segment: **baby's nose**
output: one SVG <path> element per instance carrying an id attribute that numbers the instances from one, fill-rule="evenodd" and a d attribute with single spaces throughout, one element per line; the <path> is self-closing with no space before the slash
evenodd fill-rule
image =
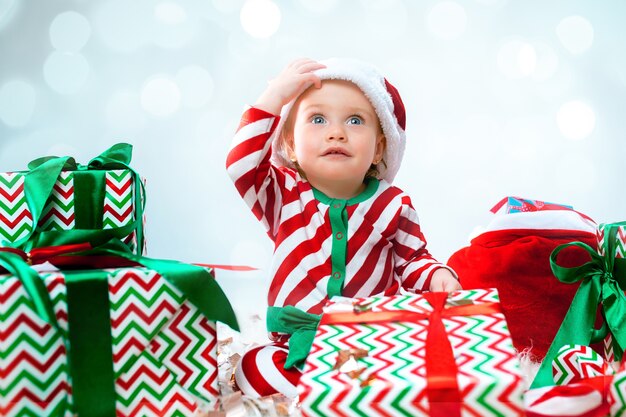
<path id="1" fill-rule="evenodd" d="M 331 140 L 345 140 L 346 136 L 345 131 L 342 126 L 336 125 L 335 126 L 331 126 L 328 132 L 328 139 Z"/>

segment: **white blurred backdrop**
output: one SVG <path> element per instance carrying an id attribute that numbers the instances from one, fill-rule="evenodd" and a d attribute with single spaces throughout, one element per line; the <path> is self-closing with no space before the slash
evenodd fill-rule
<path id="1" fill-rule="evenodd" d="M 512 195 L 570 204 L 601 222 L 626 220 L 626 194 L 623 190 L 626 156 L 626 25 L 626 2 L 577 0 L 416 0 L 98 0 L 0 0 L 0 171 L 23 170 L 31 159 L 45 155 L 72 155 L 83 163 L 118 141 L 134 144 L 134 166 L 148 180 L 147 227 L 149 256 L 197 262 L 256 266 L 260 271 L 247 273 L 217 272 L 218 279 L 235 306 L 247 337 L 254 339 L 262 333 L 271 243 L 236 192 L 224 170 L 226 152 L 244 106 L 253 103 L 270 79 L 290 60 L 304 56 L 318 59 L 346 55 L 374 63 L 399 90 L 407 108 L 407 150 L 396 183 L 411 195 L 433 254 L 444 261 L 490 220 L 489 208 L 502 197 Z"/>

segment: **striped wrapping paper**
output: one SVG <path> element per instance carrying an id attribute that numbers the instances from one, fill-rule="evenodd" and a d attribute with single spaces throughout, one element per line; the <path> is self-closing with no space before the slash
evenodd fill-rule
<path id="1" fill-rule="evenodd" d="M 429 320 L 367 324 L 325 324 L 322 318 L 298 388 L 302 405 L 302 413 L 306 416 L 430 416 L 430 405 L 428 401 L 425 349 Z M 458 370 L 456 377 L 461 397 L 460 412 L 462 416 L 522 416 L 522 383 L 517 356 L 513 348 L 503 313 L 485 315 L 443 317 L 446 334 L 451 345 Z M 359 300 L 360 305 L 366 305 L 374 311 L 430 312 L 432 308 L 421 295 L 400 295 L 389 297 L 375 297 Z M 447 302 L 454 304 L 499 303 L 497 291 L 492 289 L 453 292 Z M 338 359 L 347 352 L 355 352 L 341 367 L 337 368 Z"/>
<path id="2" fill-rule="evenodd" d="M 15 242 L 27 235 L 33 229 L 33 222 L 24 190 L 24 173 L 16 172 L 14 173 L 0 173 L 0 241 Z M 130 170 L 108 170 L 106 174 L 106 181 L 102 215 L 102 229 L 108 229 L 126 226 L 132 223 L 135 218 L 134 195 L 137 191 Z M 76 202 L 74 198 L 74 171 L 63 171 L 59 176 L 52 193 L 44 208 L 39 224 L 42 231 L 61 230 L 70 230 L 75 228 L 75 206 Z M 133 252 L 136 252 L 137 240 L 136 232 L 133 232 L 123 239 Z M 140 253 L 146 252 L 144 247 Z"/>
<path id="3" fill-rule="evenodd" d="M 215 323 L 209 321 L 174 287 L 154 271 L 138 267 L 105 270 L 108 276 L 117 417 L 160 416 L 191 416 L 199 407 L 214 405 L 218 397 Z M 71 416 L 72 390 L 64 340 L 67 336 L 68 321 L 64 274 L 60 271 L 42 274 L 52 301 L 61 332 L 56 331 L 35 314 L 31 301 L 18 278 L 0 274 L 0 415 L 7 417 L 26 416 Z"/>

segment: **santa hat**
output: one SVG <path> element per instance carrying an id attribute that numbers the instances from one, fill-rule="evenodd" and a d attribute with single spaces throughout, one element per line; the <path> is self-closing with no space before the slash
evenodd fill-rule
<path id="1" fill-rule="evenodd" d="M 379 177 L 391 183 L 399 169 L 404 152 L 406 140 L 405 128 L 406 118 L 404 105 L 396 88 L 391 84 L 373 67 L 357 60 L 342 58 L 333 58 L 319 62 L 327 67 L 314 72 L 323 80 L 339 80 L 350 81 L 360 88 L 371 103 L 379 119 L 386 141 L 386 148 L 383 156 L 384 164 L 378 164 Z M 281 118 L 272 139 L 272 162 L 277 165 L 296 168 L 290 160 L 279 139 L 280 133 L 297 97 L 284 106 L 281 112 Z"/>

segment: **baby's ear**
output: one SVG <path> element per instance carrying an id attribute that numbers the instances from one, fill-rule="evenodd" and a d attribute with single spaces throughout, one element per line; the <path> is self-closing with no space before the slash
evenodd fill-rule
<path id="1" fill-rule="evenodd" d="M 282 139 L 283 143 L 283 148 L 287 156 L 292 162 L 296 160 L 295 151 L 293 146 L 294 142 L 293 137 L 290 135 L 283 135 Z"/>
<path id="2" fill-rule="evenodd" d="M 376 147 L 374 160 L 379 162 L 382 158 L 385 152 L 386 148 L 386 138 L 383 133 L 380 133 L 377 137 L 376 143 Z"/>

